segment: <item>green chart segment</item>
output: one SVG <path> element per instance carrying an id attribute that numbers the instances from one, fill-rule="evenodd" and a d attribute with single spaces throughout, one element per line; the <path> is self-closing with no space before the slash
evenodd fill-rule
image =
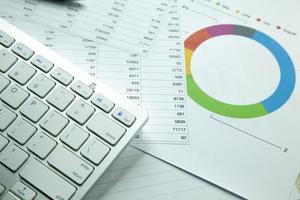
<path id="1" fill-rule="evenodd" d="M 185 66 L 188 94 L 194 102 L 207 109 L 215 113 L 225 116 L 237 118 L 253 118 L 266 115 L 275 111 L 284 105 L 288 100 L 292 94 L 295 87 L 296 78 L 294 65 L 288 54 L 282 46 L 268 35 L 256 30 L 245 26 L 228 24 L 224 24 L 222 25 L 215 25 L 201 30 L 194 33 L 185 40 Z M 191 62 L 194 51 L 204 42 L 209 39 L 220 36 L 224 36 L 225 35 L 236 35 L 248 38 L 259 43 L 272 53 L 276 60 L 280 69 L 280 80 L 278 86 L 271 96 L 268 97 L 263 101 L 247 105 L 235 105 L 222 102 L 208 95 L 198 86 L 193 77 L 191 69 Z"/>

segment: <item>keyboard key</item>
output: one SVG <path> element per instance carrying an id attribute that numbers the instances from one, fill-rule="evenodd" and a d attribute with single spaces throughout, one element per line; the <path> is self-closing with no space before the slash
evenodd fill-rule
<path id="1" fill-rule="evenodd" d="M 71 106 L 68 111 L 67 114 L 68 116 L 77 122 L 82 125 L 90 118 L 95 111 L 95 110 L 93 107 L 81 100 L 76 100 Z"/>
<path id="2" fill-rule="evenodd" d="M 0 134 L 0 152 L 4 149 L 7 144 L 8 144 L 9 140 L 5 138 L 5 137 Z"/>
<path id="3" fill-rule="evenodd" d="M 93 94 L 94 90 L 85 84 L 80 81 L 76 81 L 76 83 L 75 81 L 71 87 L 71 91 L 72 90 L 79 95 L 85 99 L 91 98 L 89 97 Z"/>
<path id="4" fill-rule="evenodd" d="M 93 167 L 92 167 L 81 159 L 63 147 L 59 145 L 53 152 L 49 157 L 48 162 L 50 165 L 56 169 L 75 182 L 80 185 L 84 183 L 84 182 L 87 178 L 92 172 L 93 171 Z"/>
<path id="5" fill-rule="evenodd" d="M 108 147 L 97 139 L 96 138 L 92 138 L 88 140 L 84 146 L 81 151 L 82 156 L 84 157 L 96 165 L 100 164 L 100 163 L 106 156 L 109 153 L 110 149 L 109 147 Z"/>
<path id="6" fill-rule="evenodd" d="M 28 86 L 28 89 L 37 95 L 42 98 L 46 96 L 53 88 L 55 86 L 55 82 L 51 80 L 44 75 L 42 74 L 38 74 L 32 79 Z"/>
<path id="7" fill-rule="evenodd" d="M 78 150 L 87 139 L 89 136 L 89 134 L 85 131 L 77 126 L 78 125 L 73 124 L 69 126 L 62 132 L 60 139 L 63 142 L 73 149 L 76 150 Z"/>
<path id="8" fill-rule="evenodd" d="M 101 94 L 97 94 L 93 97 L 92 102 L 93 104 L 105 112 L 108 113 L 112 110 L 115 104 L 111 101 L 102 95 Z"/>
<path id="9" fill-rule="evenodd" d="M 67 200 L 71 198 L 77 189 L 56 174 L 51 170 L 39 162 L 37 160 L 33 159 L 24 167 L 20 173 L 21 177 L 41 191 L 47 196 L 52 199 L 59 200 Z"/>
<path id="10" fill-rule="evenodd" d="M 0 44 L 8 48 L 9 47 L 15 42 L 15 39 L 4 32 L 0 30 Z"/>
<path id="11" fill-rule="evenodd" d="M 106 141 L 112 145 L 116 145 L 117 143 L 124 134 L 125 134 L 126 131 L 127 130 L 112 120 L 101 113 L 98 113 L 88 122 L 87 127 L 88 129 Z"/>
<path id="12" fill-rule="evenodd" d="M 113 117 L 128 127 L 129 127 L 135 122 L 136 118 L 136 117 L 131 114 L 124 109 L 120 107 L 119 107 L 115 109 L 112 115 Z"/>
<path id="13" fill-rule="evenodd" d="M 2 200 L 22 200 L 20 199 L 10 192 L 9 192 L 7 193 L 6 194 L 3 198 Z"/>
<path id="14" fill-rule="evenodd" d="M 33 200 L 36 195 L 36 194 L 32 189 L 20 182 L 18 182 L 11 188 L 11 192 L 21 199 L 24 200 Z"/>
<path id="15" fill-rule="evenodd" d="M 22 166 L 24 162 L 28 159 L 29 155 L 21 149 L 15 145 L 10 145 L 5 149 L 0 157 L 0 162 L 8 168 L 14 172 L 15 172 Z"/>
<path id="16" fill-rule="evenodd" d="M 22 43 L 19 43 L 15 44 L 12 48 L 12 52 L 13 52 L 17 55 L 21 57 L 26 60 L 28 60 L 33 56 L 34 52 L 29 48 L 23 44 Z"/>
<path id="17" fill-rule="evenodd" d="M 66 109 L 75 98 L 75 94 L 74 96 L 72 93 L 60 86 L 56 88 L 55 88 L 52 93 L 48 96 L 47 101 L 49 103 L 58 109 L 58 110 L 63 111 Z"/>
<path id="18" fill-rule="evenodd" d="M 1 104 L 0 105 L 0 131 L 3 131 L 16 119 L 17 115 Z"/>
<path id="19" fill-rule="evenodd" d="M 0 94 L 10 83 L 10 81 L 6 78 L 4 76 L 0 75 Z"/>
<path id="20" fill-rule="evenodd" d="M 1 49 L 0 52 L 0 71 L 4 73 L 10 68 L 17 62 L 17 57 L 10 53 L 6 50 L 5 49 Z"/>
<path id="21" fill-rule="evenodd" d="M 57 136 L 66 126 L 69 122 L 69 120 L 64 117 L 56 112 L 57 111 L 51 111 L 44 117 L 40 123 L 40 126 L 45 130 L 54 136 Z"/>
<path id="22" fill-rule="evenodd" d="M 31 67 L 24 62 L 22 61 L 23 62 L 18 62 L 10 71 L 8 75 L 14 80 L 20 84 L 23 85 L 27 83 L 32 77 L 36 72 L 36 70 Z"/>
<path id="23" fill-rule="evenodd" d="M 5 187 L 4 186 L 0 184 L 0 194 L 1 196 L 4 192 L 5 191 Z"/>
<path id="24" fill-rule="evenodd" d="M 8 136 L 9 136 L 15 140 L 19 143 L 23 145 L 24 144 L 29 140 L 36 131 L 37 129 L 26 121 L 22 119 L 18 118 L 20 119 L 15 120 L 9 127 L 6 132 Z"/>
<path id="25" fill-rule="evenodd" d="M 71 75 L 60 68 L 57 68 L 52 71 L 51 75 L 54 79 L 58 81 L 62 84 L 66 86 L 67 86 L 72 82 L 74 78 Z"/>
<path id="26" fill-rule="evenodd" d="M 15 109 L 16 109 L 29 97 L 29 93 L 22 89 L 22 88 L 15 84 L 12 84 L 6 88 L 1 95 L 1 99 L 11 107 Z"/>
<path id="27" fill-rule="evenodd" d="M 27 148 L 35 154 L 42 159 L 45 159 L 49 154 L 55 147 L 57 143 L 49 137 L 44 134 L 40 132 L 36 133 L 29 142 Z"/>
<path id="28" fill-rule="evenodd" d="M 22 114 L 26 117 L 33 122 L 35 122 L 39 121 L 44 114 L 49 110 L 49 107 L 45 104 L 40 101 L 35 97 L 31 97 L 21 106 L 20 110 L 21 114 Z"/>
<path id="29" fill-rule="evenodd" d="M 46 73 L 50 71 L 54 66 L 55 65 L 43 57 L 39 55 L 38 55 L 36 56 L 31 60 L 31 64 L 32 64 L 36 67 L 44 72 L 46 72 Z"/>

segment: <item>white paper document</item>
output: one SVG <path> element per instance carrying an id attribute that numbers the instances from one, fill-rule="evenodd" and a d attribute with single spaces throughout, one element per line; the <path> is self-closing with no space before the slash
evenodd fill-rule
<path id="1" fill-rule="evenodd" d="M 11 15 L 27 21 L 33 24 L 39 24 L 45 26 L 50 26 L 61 31 L 102 43 L 123 49 L 135 51 L 143 55 L 148 55 L 156 38 L 169 7 L 169 0 L 163 0 L 156 1 L 146 0 L 142 1 L 128 0 L 117 0 L 113 1 L 107 0 L 92 0 L 66 1 L 65 3 L 58 1 L 56 3 L 38 0 L 2 0 L 0 3 L 0 13 L 7 15 Z"/>
<path id="2" fill-rule="evenodd" d="M 153 157 L 131 147 L 128 147 L 108 169 L 85 197 L 86 200 L 168 200 L 178 200 L 187 199 L 194 200 L 198 199 L 213 200 L 239 200 L 239 198 L 234 196 L 219 189 L 203 181 L 198 178 L 188 174 Z"/>
<path id="3" fill-rule="evenodd" d="M 300 93 L 299 71 L 300 67 L 300 54 L 299 24 L 296 25 L 294 18 L 299 9 L 294 8 L 298 5 L 280 6 L 280 2 L 269 1 L 257 2 L 216 1 L 204 0 L 182 0 L 182 25 L 185 42 L 185 73 L 187 93 L 187 114 L 190 145 L 142 144 L 135 146 L 143 150 L 240 195 L 248 199 L 255 200 L 270 199 L 275 200 L 294 199 L 298 196 L 294 186 L 300 169 L 300 137 L 299 133 Z M 267 4 L 269 7 L 260 7 Z"/>

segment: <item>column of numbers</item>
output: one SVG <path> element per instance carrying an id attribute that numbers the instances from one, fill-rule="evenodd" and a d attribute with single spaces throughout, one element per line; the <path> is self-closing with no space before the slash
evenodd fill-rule
<path id="1" fill-rule="evenodd" d="M 62 31 L 69 31 L 73 25 L 74 21 L 74 20 L 77 16 L 80 10 L 80 5 L 78 4 L 73 4 L 69 6 L 66 6 L 58 4 L 54 4 L 50 2 L 43 2 L 38 5 L 38 6 L 36 10 L 32 16 L 30 18 L 31 22 L 34 22 L 41 25 L 50 27 L 61 30 Z"/>
<path id="2" fill-rule="evenodd" d="M 101 57 L 98 69 L 97 77 L 103 80 L 109 85 L 115 88 L 119 92 L 125 96 L 129 99 L 139 105 L 141 100 L 140 93 L 141 82 L 140 65 L 141 65 L 140 60 L 140 55 L 136 53 L 132 52 L 128 52 L 122 51 L 106 46 L 100 46 L 99 56 Z"/>
<path id="3" fill-rule="evenodd" d="M 27 0 L 23 2 L 21 2 L 17 0 L 12 0 L 8 1 L 2 1 L 1 4 L 0 9 L 0 13 L 3 15 L 9 15 L 15 17 L 13 18 L 18 18 L 23 20 L 24 21 L 29 20 L 29 19 L 32 15 L 39 4 L 39 2 L 35 0 Z M 12 11 L 14 12 L 11 12 Z"/>
<path id="4" fill-rule="evenodd" d="M 179 8 L 177 0 L 172 0 L 168 16 L 162 29 L 157 42 L 153 49 L 150 59 L 142 58 L 142 81 L 141 93 L 143 101 L 142 106 L 147 109 L 150 115 L 149 122 L 142 132 L 142 141 L 145 142 L 188 143 L 187 118 L 186 105 L 185 82 L 183 56 L 180 31 L 179 14 Z"/>

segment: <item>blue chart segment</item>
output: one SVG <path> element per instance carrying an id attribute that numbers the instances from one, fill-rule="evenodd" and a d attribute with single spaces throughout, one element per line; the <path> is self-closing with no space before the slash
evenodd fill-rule
<path id="1" fill-rule="evenodd" d="M 269 113 L 273 112 L 283 106 L 288 100 L 294 91 L 296 79 L 295 70 L 292 60 L 284 48 L 279 43 L 269 36 L 264 33 L 246 26 L 227 24 L 222 24 L 209 27 L 198 31 L 189 36 L 185 41 L 185 63 L 188 94 L 197 104 L 213 112 L 226 116 L 238 118 L 253 118 L 269 114 Z M 194 51 L 205 41 L 219 36 L 223 36 L 226 35 L 236 35 L 248 38 L 260 44 L 270 51 L 275 58 L 280 69 L 280 81 L 274 93 L 261 102 L 248 105 L 237 105 L 225 103 L 213 98 L 207 94 L 198 86 L 193 77 L 191 66 L 191 61 Z"/>
<path id="2" fill-rule="evenodd" d="M 274 111 L 281 107 L 289 98 L 294 90 L 296 78 L 295 75 L 295 71 L 293 63 L 287 53 L 281 45 L 271 38 L 263 33 L 258 31 L 256 31 L 252 38 L 254 40 L 265 46 L 274 56 L 276 59 L 279 65 L 280 69 L 280 73 L 281 75 L 279 84 L 277 88 L 273 94 L 262 102 L 262 103 L 265 108 L 269 113 Z"/>

